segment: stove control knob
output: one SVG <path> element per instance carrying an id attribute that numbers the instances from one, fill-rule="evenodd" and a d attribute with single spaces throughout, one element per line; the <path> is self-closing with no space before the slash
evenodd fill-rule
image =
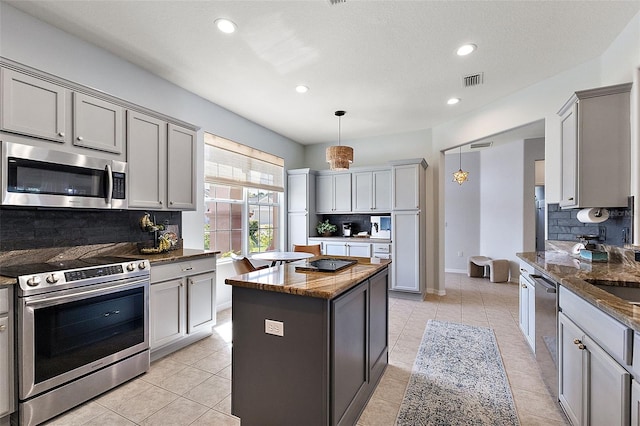
<path id="1" fill-rule="evenodd" d="M 27 285 L 33 287 L 34 287 L 40 284 L 41 282 L 41 280 L 39 276 L 33 276 L 27 280 Z"/>
<path id="2" fill-rule="evenodd" d="M 53 273 L 46 277 L 46 282 L 50 284 L 54 284 L 58 282 L 59 280 L 59 278 Z"/>
<path id="3" fill-rule="evenodd" d="M 136 268 L 135 264 L 133 263 L 129 263 L 131 264 L 128 264 L 126 268 L 127 270 L 127 271 L 131 272 L 135 270 Z"/>
<path id="4" fill-rule="evenodd" d="M 146 269 L 146 263 L 144 261 L 139 263 L 138 268 L 142 270 Z"/>

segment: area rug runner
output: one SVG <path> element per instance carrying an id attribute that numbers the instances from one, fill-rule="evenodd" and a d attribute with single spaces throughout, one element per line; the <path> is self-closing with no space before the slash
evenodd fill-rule
<path id="1" fill-rule="evenodd" d="M 493 331 L 488 328 L 431 320 L 427 324 L 398 415 L 396 425 L 494 425 L 498 426 L 519 425 L 516 409 Z"/>

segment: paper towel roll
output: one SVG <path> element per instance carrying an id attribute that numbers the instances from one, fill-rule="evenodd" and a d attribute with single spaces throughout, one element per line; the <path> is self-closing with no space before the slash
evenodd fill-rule
<path id="1" fill-rule="evenodd" d="M 580 222 L 585 223 L 600 223 L 606 221 L 609 217 L 609 211 L 604 208 L 587 208 L 580 210 L 577 214 L 577 218 Z"/>

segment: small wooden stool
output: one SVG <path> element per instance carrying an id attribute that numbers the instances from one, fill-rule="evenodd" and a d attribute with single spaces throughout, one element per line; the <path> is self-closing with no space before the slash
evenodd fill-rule
<path id="1" fill-rule="evenodd" d="M 489 267 L 489 277 L 491 282 L 506 282 L 509 278 L 509 261 L 504 259 L 498 259 L 494 260 L 485 256 L 470 256 L 468 264 L 468 277 L 485 277 L 485 267 Z"/>

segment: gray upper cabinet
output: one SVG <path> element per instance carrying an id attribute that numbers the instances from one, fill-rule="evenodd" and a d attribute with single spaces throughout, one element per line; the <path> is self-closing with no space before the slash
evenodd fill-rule
<path id="1" fill-rule="evenodd" d="M 605 207 L 627 207 L 630 193 L 630 156 L 630 91 L 632 83 L 576 92 L 563 106 L 558 113 L 561 120 L 562 169 L 561 174 L 562 181 L 560 206 L 564 208 Z"/>
<path id="2" fill-rule="evenodd" d="M 391 209 L 391 171 L 387 168 L 386 170 L 366 171 L 352 173 L 352 211 L 357 212 L 370 212 L 374 213 L 379 212 L 389 212 Z"/>
<path id="3" fill-rule="evenodd" d="M 129 208 L 152 208 L 158 210 L 192 210 L 196 208 L 195 192 L 196 184 L 195 180 L 196 132 L 171 124 L 158 118 L 130 110 L 127 114 L 127 159 L 129 167 L 128 179 L 129 185 Z"/>
<path id="4" fill-rule="evenodd" d="M 351 173 L 338 173 L 334 174 L 319 174 L 316 179 L 316 199 L 317 213 L 347 213 L 351 212 Z"/>
<path id="5" fill-rule="evenodd" d="M 393 195 L 393 210 L 408 210 L 420 208 L 420 164 L 407 164 L 392 167 Z"/>
<path id="6" fill-rule="evenodd" d="M 124 129 L 123 125 L 124 121 L 125 109 L 121 106 L 77 92 L 73 94 L 73 109 L 74 113 L 73 122 L 73 145 L 119 154 L 123 152 Z"/>
<path id="7" fill-rule="evenodd" d="M 129 201 L 129 208 L 144 208 L 163 209 L 166 195 L 167 159 L 167 123 L 156 118 L 133 111 L 127 111 L 127 158 L 129 169 L 128 175 Z"/>
<path id="8" fill-rule="evenodd" d="M 196 169 L 195 165 L 196 155 L 196 148 L 197 139 L 196 132 L 173 124 L 169 124 L 168 129 L 167 152 L 167 192 L 168 208 L 172 209 L 189 210 L 196 210 Z"/>
<path id="9" fill-rule="evenodd" d="M 3 130 L 50 140 L 62 143 L 69 142 L 72 136 L 66 131 L 67 114 L 67 97 L 68 91 L 64 87 L 12 70 L 3 68 L 1 72 L 2 76 L 2 93 L 1 126 Z"/>

